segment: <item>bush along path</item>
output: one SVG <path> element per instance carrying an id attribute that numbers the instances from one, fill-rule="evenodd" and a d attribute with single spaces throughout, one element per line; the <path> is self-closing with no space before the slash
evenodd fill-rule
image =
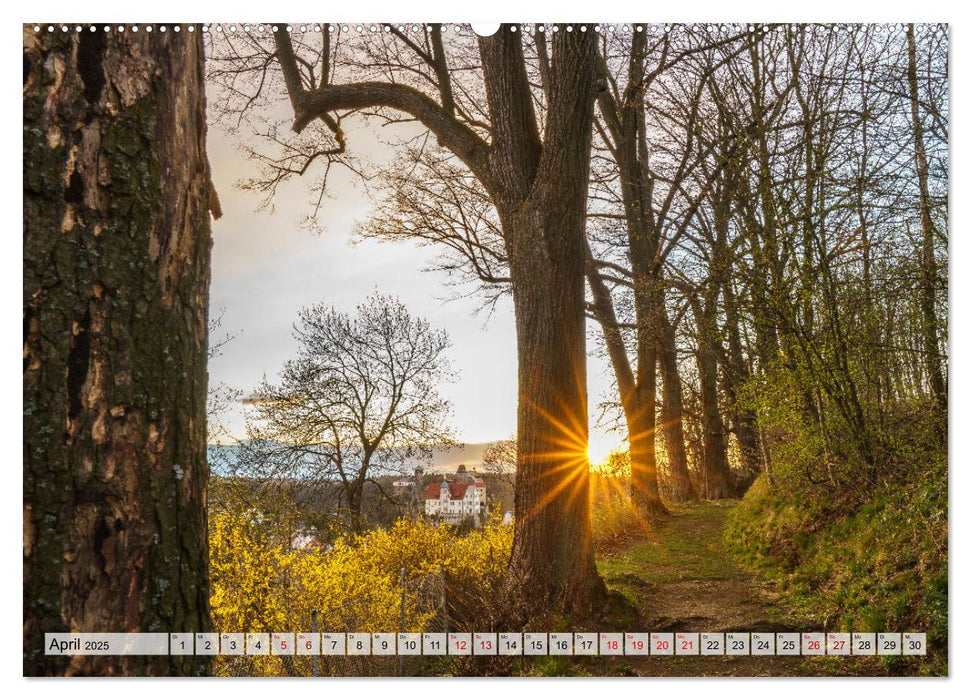
<path id="1" fill-rule="evenodd" d="M 615 619 L 617 630 L 667 632 L 744 632 L 825 631 L 811 620 L 797 619 L 788 614 L 781 591 L 773 583 L 758 580 L 726 551 L 723 536 L 726 519 L 736 502 L 727 500 L 680 507 L 650 535 L 613 554 L 601 557 L 597 564 L 609 588 L 623 595 L 638 611 L 636 618 Z M 582 660 L 574 657 L 572 667 L 558 672 L 599 675 L 686 676 L 833 676 L 888 675 L 888 668 L 876 657 L 694 656 L 622 657 L 594 657 Z"/>

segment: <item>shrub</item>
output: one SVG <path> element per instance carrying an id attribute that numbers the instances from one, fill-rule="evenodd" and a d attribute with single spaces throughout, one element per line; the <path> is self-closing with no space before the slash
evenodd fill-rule
<path id="1" fill-rule="evenodd" d="M 283 504 L 274 510 L 248 509 L 213 509 L 210 525 L 211 571 L 211 600 L 215 630 L 230 632 L 310 631 L 313 611 L 317 611 L 320 631 L 397 632 L 401 625 L 401 569 L 405 570 L 405 627 L 402 631 L 422 631 L 439 619 L 443 592 L 447 614 L 454 617 L 466 610 L 487 615 L 498 599 L 499 589 L 511 548 L 512 530 L 494 517 L 484 529 L 459 537 L 448 525 L 401 519 L 388 529 L 380 529 L 325 545 L 294 550 L 290 544 L 294 530 L 288 508 Z M 308 675 L 310 662 L 306 658 L 250 657 L 236 659 L 220 656 L 215 671 L 227 675 Z M 362 659 L 328 667 L 331 672 L 355 674 L 374 672 L 378 663 Z M 464 620 L 452 619 L 453 628 Z"/>

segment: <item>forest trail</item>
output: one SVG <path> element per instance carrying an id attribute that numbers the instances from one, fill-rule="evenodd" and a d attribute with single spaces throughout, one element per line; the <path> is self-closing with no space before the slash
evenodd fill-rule
<path id="1" fill-rule="evenodd" d="M 631 629 L 660 632 L 817 631 L 813 622 L 791 618 L 780 601 L 780 594 L 771 583 L 760 582 L 726 552 L 722 539 L 727 517 L 737 502 L 727 500 L 682 506 L 656 528 L 656 532 L 618 552 L 600 558 L 598 566 L 609 588 L 622 592 L 634 602 L 639 610 L 639 620 Z M 623 675 L 678 676 L 885 675 L 886 671 L 875 658 L 857 657 L 711 656 L 629 657 L 600 657 L 607 667 L 594 672 Z"/>

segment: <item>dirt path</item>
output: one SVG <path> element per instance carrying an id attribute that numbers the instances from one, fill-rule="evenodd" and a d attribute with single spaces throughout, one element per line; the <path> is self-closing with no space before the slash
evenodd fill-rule
<path id="1" fill-rule="evenodd" d="M 812 622 L 790 618 L 779 601 L 779 595 L 771 585 L 758 582 L 725 551 L 722 535 L 727 515 L 736 503 L 730 501 L 701 503 L 683 508 L 661 525 L 654 536 L 636 543 L 615 554 L 600 558 L 599 567 L 609 588 L 620 591 L 638 607 L 640 617 L 627 629 L 658 632 L 817 631 Z M 596 674 L 615 675 L 676 676 L 884 675 L 885 671 L 876 659 L 861 657 L 831 657 L 675 656 L 671 657 L 601 657 L 590 671 Z"/>

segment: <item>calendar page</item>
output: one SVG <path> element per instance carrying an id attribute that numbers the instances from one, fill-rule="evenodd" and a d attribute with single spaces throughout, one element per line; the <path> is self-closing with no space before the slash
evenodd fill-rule
<path id="1" fill-rule="evenodd" d="M 480 23 L 429 21 L 325 21 L 328 8 L 277 18 L 278 8 L 214 22 L 24 22 L 23 27 L 23 676 L 405 677 L 498 676 L 701 677 L 948 676 L 949 25 L 929 22 L 782 22 L 790 13 L 660 23 L 631 5 L 627 21 Z M 68 19 L 108 19 L 79 5 Z"/>

